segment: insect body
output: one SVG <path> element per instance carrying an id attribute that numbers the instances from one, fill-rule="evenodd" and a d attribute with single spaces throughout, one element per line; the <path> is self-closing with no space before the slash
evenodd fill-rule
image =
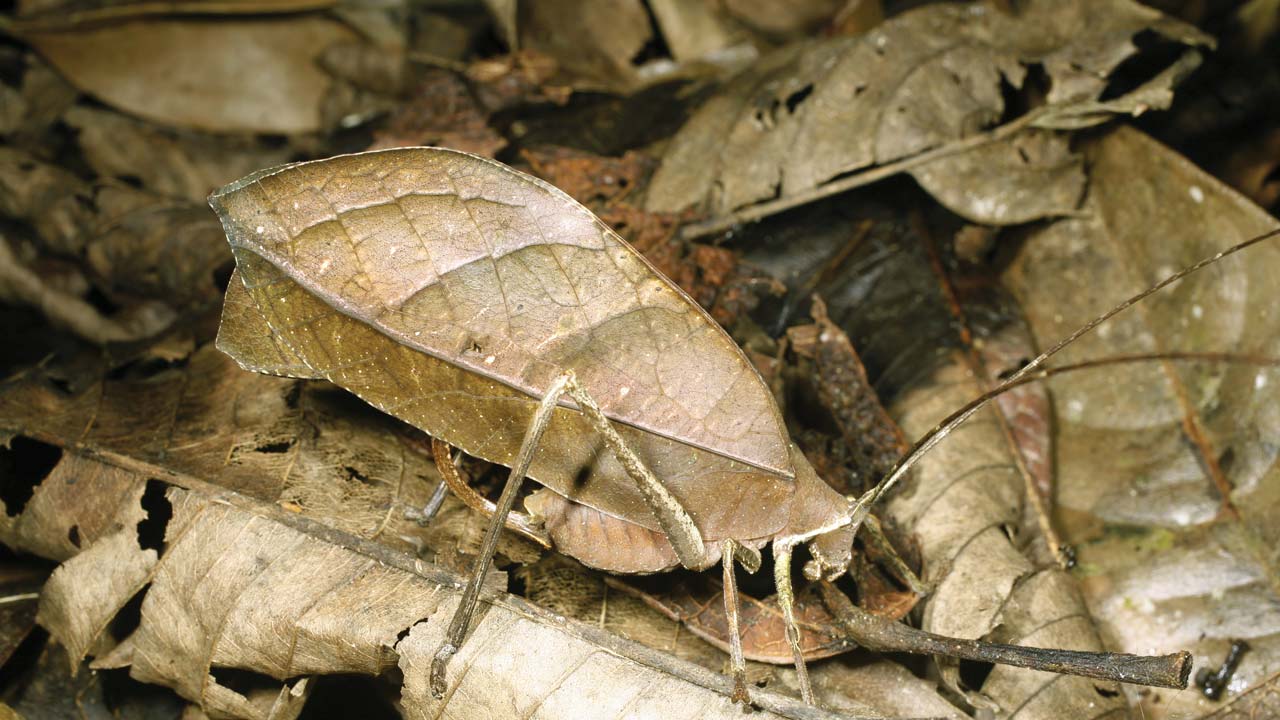
<path id="1" fill-rule="evenodd" d="M 582 206 L 548 184 L 483 158 L 444 149 L 413 148 L 352 155 L 260 171 L 217 192 L 210 200 L 221 218 L 237 261 L 217 344 L 247 369 L 294 377 L 325 378 L 462 451 L 513 468 L 473 578 L 435 667 L 436 692 L 443 692 L 445 662 L 461 642 L 500 526 L 526 473 L 545 487 L 531 498 L 558 550 L 605 571 L 634 573 L 724 565 L 729 616 L 736 619 L 732 558 L 755 570 L 761 548 L 772 543 L 780 601 L 807 700 L 809 693 L 791 610 L 790 554 L 797 543 L 810 543 L 813 559 L 804 569 L 809 577 L 839 575 L 849 564 L 854 526 L 851 504 L 821 481 L 791 441 L 769 390 L 737 346 L 706 313 Z M 740 648 L 735 645 L 736 697 L 747 699 Z"/>

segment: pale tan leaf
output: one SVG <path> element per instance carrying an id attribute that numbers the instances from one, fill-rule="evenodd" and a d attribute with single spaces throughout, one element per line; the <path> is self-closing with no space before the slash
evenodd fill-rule
<path id="1" fill-rule="evenodd" d="M 297 133 L 321 130 L 321 107 L 332 81 L 315 63 L 328 46 L 358 41 L 358 36 L 344 24 L 325 17 L 308 15 L 250 19 L 140 19 L 66 32 L 31 32 L 23 37 L 78 88 L 115 107 L 159 123 L 215 131 Z"/>
<path id="2" fill-rule="evenodd" d="M 1051 383 L 1057 431 L 1058 503 L 1067 540 L 1078 546 L 1085 598 L 1111 650 L 1146 653 L 1190 649 L 1201 668 L 1221 665 L 1232 639 L 1246 639 L 1254 649 L 1244 654 L 1228 693 L 1259 684 L 1280 669 L 1280 570 L 1276 446 L 1280 446 L 1274 370 L 1241 364 L 1154 363 L 1081 374 Z M 1277 221 L 1173 152 L 1135 130 L 1119 128 L 1085 147 L 1093 168 L 1087 218 L 1061 222 L 1032 234 L 1008 278 L 1042 347 L 1113 304 L 1198 259 L 1277 227 Z M 1265 242 L 1188 277 L 1111 320 L 1064 351 L 1062 362 L 1149 351 L 1218 351 L 1275 356 L 1280 354 L 1280 320 L 1274 302 L 1280 291 L 1280 247 Z M 1196 692 L 1143 694 L 1141 708 L 1148 718 L 1199 716 L 1216 706 Z"/>
<path id="3" fill-rule="evenodd" d="M 1027 557 L 1020 541 L 1025 485 L 1005 436 L 988 408 L 962 426 L 918 463 L 913 484 L 886 507 L 890 516 L 913 530 L 921 543 L 925 581 L 934 587 L 924 602 L 923 629 L 945 635 L 968 638 L 999 638 L 1002 642 L 1084 650 L 1103 650 L 1100 637 L 1088 619 L 1073 581 L 1055 567 L 1040 569 Z M 1125 707 L 1114 684 L 1000 667 L 995 669 L 980 688 L 963 688 L 955 664 L 942 662 L 944 680 L 978 706 L 1002 710 L 1017 718 L 1106 717 Z M 890 408 L 908 436 L 919 435 L 982 390 L 966 363 L 958 356 L 941 367 L 927 385 L 904 393 Z M 1106 694 L 1093 691 L 1096 683 Z"/>
<path id="4" fill-rule="evenodd" d="M 129 492 L 113 497 L 111 482 L 92 482 L 87 477 L 79 492 L 93 498 L 105 508 L 119 508 L 111 534 L 90 541 L 86 550 L 69 559 L 55 570 L 42 590 L 37 621 L 65 646 L 73 673 L 90 650 L 100 653 L 101 647 L 96 647 L 109 623 L 131 598 L 143 587 L 156 563 L 157 552 L 139 547 L 137 525 L 147 516 L 140 502 L 146 485 L 145 479 L 127 472 L 103 466 L 104 470 L 132 480 Z M 62 460 L 85 470 L 92 465 L 75 456 L 67 456 Z"/>

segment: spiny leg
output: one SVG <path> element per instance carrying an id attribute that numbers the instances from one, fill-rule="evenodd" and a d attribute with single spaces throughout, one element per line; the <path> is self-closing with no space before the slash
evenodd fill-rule
<path id="1" fill-rule="evenodd" d="M 732 540 L 727 539 L 722 542 L 723 595 L 730 643 L 731 668 L 734 685 L 731 701 L 746 704 L 750 701 L 746 684 L 746 671 L 740 632 L 739 614 L 740 606 L 734 570 L 735 554 L 734 550 L 736 543 Z"/>
<path id="2" fill-rule="evenodd" d="M 499 534 L 514 504 L 518 490 L 532 460 L 533 453 L 552 417 L 558 401 L 573 380 L 570 372 L 553 381 L 537 409 L 520 447 L 492 518 L 486 530 L 472 575 L 449 625 L 445 639 L 433 658 L 430 676 L 432 694 L 438 699 L 442 698 L 447 688 L 445 674 L 448 661 L 458 650 L 468 629 L 478 598 L 482 583 L 491 565 Z"/>
<path id="3" fill-rule="evenodd" d="M 815 704 L 811 685 L 800 642 L 800 631 L 794 615 L 794 593 L 791 578 L 792 545 L 775 540 L 773 547 L 775 564 L 774 568 L 775 582 L 779 606 L 783 614 L 787 640 L 792 652 L 802 698 L 809 705 Z"/>
<path id="4" fill-rule="evenodd" d="M 445 485 L 468 507 L 486 517 L 492 517 L 497 511 L 496 505 L 475 491 L 461 475 L 452 458 L 452 446 L 437 438 L 432 438 L 432 449 L 435 463 Z M 512 510 L 504 523 L 508 529 L 548 549 L 552 547 L 551 540 L 545 530 L 527 514 Z"/>
<path id="5" fill-rule="evenodd" d="M 635 454 L 613 427 L 611 422 L 584 388 L 571 378 L 568 383 L 567 392 L 578 404 L 595 429 L 600 433 L 628 474 L 635 482 L 673 548 L 682 566 L 691 569 L 704 569 L 708 564 L 708 556 L 702 536 L 688 512 L 643 462 Z"/>

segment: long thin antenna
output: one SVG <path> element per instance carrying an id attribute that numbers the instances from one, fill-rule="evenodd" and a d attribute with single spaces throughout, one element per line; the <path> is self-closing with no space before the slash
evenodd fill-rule
<path id="1" fill-rule="evenodd" d="M 1280 359 L 1227 353 L 1172 352 L 1117 356 L 1053 368 L 1042 368 L 1044 361 L 1112 317 L 1171 284 L 1221 259 L 1264 241 L 1280 235 L 1280 227 L 1239 243 L 1185 268 L 1117 305 L 1089 322 L 1029 362 L 1002 384 L 978 397 L 948 417 L 920 438 L 875 486 L 862 495 L 855 504 L 851 517 L 852 525 L 856 530 L 879 498 L 896 484 L 919 459 L 958 426 L 996 397 L 1016 387 L 1058 374 L 1119 363 L 1158 360 L 1194 360 L 1224 362 L 1241 362 L 1264 365 L 1280 365 Z"/>

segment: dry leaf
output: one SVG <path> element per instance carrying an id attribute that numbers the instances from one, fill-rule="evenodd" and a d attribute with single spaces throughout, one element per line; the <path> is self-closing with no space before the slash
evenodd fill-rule
<path id="1" fill-rule="evenodd" d="M 519 3 L 518 29 L 521 49 L 537 51 L 554 59 L 570 85 L 580 89 L 600 89 L 626 92 L 635 89 L 639 82 L 636 64 L 642 50 L 652 37 L 654 30 L 641 0 L 540 0 L 532 3 Z"/>
<path id="2" fill-rule="evenodd" d="M 115 107 L 161 124 L 219 132 L 303 133 L 321 130 L 321 109 L 333 81 L 316 63 L 327 47 L 358 41 L 358 36 L 344 24 L 319 15 L 302 15 L 249 19 L 140 19 L 62 32 L 31 32 L 22 36 L 78 88 Z"/>
<path id="3" fill-rule="evenodd" d="M 649 210 L 675 211 L 696 203 L 706 205 L 718 216 L 760 201 L 803 194 L 842 174 L 908 157 L 970 136 L 996 123 L 1005 111 L 1002 83 L 1021 86 L 1030 63 L 1041 63 L 1052 82 L 1047 102 L 1068 107 L 1084 104 L 1092 111 L 1111 71 L 1135 50 L 1129 38 L 1146 29 L 1190 46 L 1209 42 L 1200 32 L 1126 0 L 1099 0 L 1077 3 L 1035 2 L 1012 18 L 987 5 L 934 4 L 900 15 L 859 38 L 840 37 L 787 48 L 764 58 L 706 103 L 673 140 L 647 194 Z M 1082 170 L 1060 135 L 1043 132 L 1016 141 L 988 146 L 917 169 L 916 177 L 954 211 L 978 221 L 1003 224 L 1072 211 L 1083 185 Z M 1176 78 L 1168 77 L 1141 95 L 1149 105 Z"/>
<path id="4" fill-rule="evenodd" d="M 192 477 L 108 451 L 95 451 L 98 460 L 68 453 L 14 523 L 24 542 L 34 543 L 35 513 L 66 484 L 60 478 L 87 471 L 120 479 L 127 490 L 111 504 L 108 495 L 82 492 L 75 503 L 58 503 L 56 531 L 70 522 L 86 528 L 95 517 L 116 517 L 107 536 L 83 535 L 84 552 L 62 565 L 42 600 L 42 615 L 52 633 L 82 649 L 105 614 L 122 607 L 146 580 L 139 628 L 95 662 L 100 667 L 129 667 L 133 678 L 170 687 L 214 717 L 289 718 L 302 708 L 313 675 L 339 673 L 378 674 L 398 664 L 405 677 L 404 709 L 411 717 L 431 716 L 443 707 L 426 692 L 426 670 L 459 595 L 460 579 L 407 555 Z M 631 717 L 649 704 L 679 696 L 692 717 L 733 717 L 742 711 L 728 699 L 729 679 L 626 642 L 506 595 L 493 598 L 473 637 L 456 660 L 461 669 L 448 696 L 449 710 L 461 717 L 484 717 L 496 708 L 573 708 L 589 702 L 596 712 L 617 702 L 616 715 Z M 159 475 L 176 484 L 167 492 L 173 518 L 168 520 L 163 551 L 153 568 L 136 565 L 136 552 L 110 552 L 116 541 L 136 542 L 140 490 L 146 477 Z M 755 693 L 766 718 L 801 712 L 806 717 L 834 717 L 767 693 Z M 223 667 L 264 675 L 252 693 L 218 681 Z M 537 653 L 536 661 L 521 662 L 516 647 Z M 493 652 L 493 640 L 500 639 L 506 652 Z"/>
<path id="5" fill-rule="evenodd" d="M 1244 655 L 1228 693 L 1255 686 L 1280 669 L 1275 638 L 1280 637 L 1280 572 L 1276 448 L 1279 444 L 1275 371 L 1247 365 L 1154 363 L 1081 374 L 1052 383 L 1057 432 L 1058 504 L 1068 540 L 1077 544 L 1086 599 L 1108 645 L 1118 651 L 1159 652 L 1191 648 L 1200 666 L 1220 664 L 1232 639 L 1247 639 L 1254 649 Z M 1086 147 L 1093 168 L 1088 217 L 1057 224 L 1032 235 L 1010 278 L 1042 347 L 1120 300 L 1193 261 L 1277 226 L 1277 221 L 1161 145 L 1135 131 L 1120 128 Z M 1103 325 L 1064 352 L 1062 363 L 1126 352 L 1209 350 L 1277 356 L 1280 351 L 1275 305 L 1280 249 L 1267 242 L 1185 279 Z M 1216 705 L 1190 691 L 1141 695 L 1146 717 L 1198 716 Z"/>
<path id="6" fill-rule="evenodd" d="M 277 147 L 267 147 L 250 139 L 234 136 L 219 136 L 162 128 L 107 110 L 81 105 L 71 109 L 63 116 L 66 123 L 77 131 L 77 142 L 88 164 L 99 176 L 137 182 L 151 192 L 203 205 L 210 191 L 265 164 L 285 162 L 296 150 L 288 144 Z"/>
<path id="7" fill-rule="evenodd" d="M 966 638 L 997 638 L 1002 642 L 1057 648 L 1103 650 L 1102 644 L 1085 610 L 1072 578 L 1055 567 L 1038 569 L 1015 544 L 1021 522 L 1025 487 L 1006 440 L 987 409 L 956 431 L 917 464 L 913 483 L 886 506 L 886 512 L 900 524 L 912 528 L 920 543 L 924 566 L 923 580 L 933 589 L 923 602 L 922 628 L 942 635 Z M 1000 708 L 1014 718 L 1102 718 L 1125 706 L 1115 684 L 997 665 L 981 687 L 965 692 L 966 699 L 980 707 Z M 926 386 L 904 393 L 889 406 L 909 437 L 923 433 L 956 408 L 982 391 L 959 356 L 939 369 Z M 954 689 L 964 692 L 956 664 L 942 662 L 944 680 Z"/>
<path id="8" fill-rule="evenodd" d="M 725 10 L 729 15 L 774 38 L 782 39 L 811 34 L 824 23 L 831 20 L 846 3 L 842 0 L 724 0 Z"/>

